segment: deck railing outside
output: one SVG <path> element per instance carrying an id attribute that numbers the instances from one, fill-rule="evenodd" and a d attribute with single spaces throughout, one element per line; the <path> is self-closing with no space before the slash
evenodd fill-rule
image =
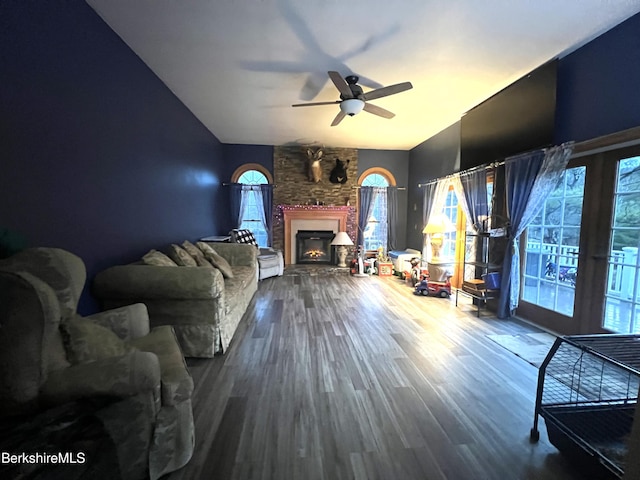
<path id="1" fill-rule="evenodd" d="M 555 269 L 559 269 L 558 278 L 564 284 L 575 286 L 575 278 L 578 268 L 578 246 L 566 246 L 528 241 L 526 251 L 532 254 L 541 254 L 547 268 L 542 268 L 540 279 L 547 280 L 557 275 Z M 609 258 L 607 295 L 633 298 L 634 280 L 636 276 L 638 249 L 633 247 L 625 247 L 621 250 L 613 250 Z M 571 272 L 568 277 L 565 272 Z"/>

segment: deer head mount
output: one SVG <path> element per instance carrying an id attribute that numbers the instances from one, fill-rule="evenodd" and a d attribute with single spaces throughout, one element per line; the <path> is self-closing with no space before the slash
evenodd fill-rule
<path id="1" fill-rule="evenodd" d="M 322 159 L 323 153 L 323 149 L 319 148 L 314 152 L 309 148 L 307 149 L 308 165 L 308 178 L 310 182 L 318 183 L 321 181 L 322 173 L 322 169 L 320 163 Z"/>

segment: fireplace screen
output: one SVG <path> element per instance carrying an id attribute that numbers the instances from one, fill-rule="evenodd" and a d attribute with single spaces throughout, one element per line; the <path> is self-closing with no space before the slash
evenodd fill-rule
<path id="1" fill-rule="evenodd" d="M 335 263 L 334 254 L 331 242 L 335 235 L 332 231 L 321 231 L 299 230 L 296 235 L 296 263 L 302 264 L 309 263 L 322 263 L 331 264 Z"/>

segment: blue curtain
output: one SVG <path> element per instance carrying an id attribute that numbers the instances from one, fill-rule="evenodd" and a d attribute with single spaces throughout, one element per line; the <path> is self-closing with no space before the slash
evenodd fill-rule
<path id="1" fill-rule="evenodd" d="M 273 204 L 273 185 L 267 184 L 261 184 L 260 187 L 262 195 L 262 199 L 264 212 L 265 222 L 265 228 L 267 232 L 267 246 L 272 246 L 272 222 L 273 214 L 272 210 Z"/>
<path id="2" fill-rule="evenodd" d="M 373 208 L 374 191 L 374 187 L 369 187 L 365 186 L 360 188 L 359 193 L 359 204 L 358 227 L 358 245 L 364 245 L 364 231 L 366 227 Z"/>
<path id="3" fill-rule="evenodd" d="M 520 236 L 542 208 L 546 199 L 557 185 L 561 178 L 573 149 L 573 143 L 528 153 L 509 158 L 505 163 L 505 186 L 507 217 L 509 222 L 507 251 L 505 253 L 502 269 L 501 292 L 498 303 L 498 318 L 508 318 L 519 305 L 520 282 L 520 260 L 518 243 Z"/>
<path id="4" fill-rule="evenodd" d="M 239 183 L 234 183 L 229 185 L 230 189 L 230 202 L 231 212 L 230 212 L 233 228 L 239 228 L 242 220 L 241 215 L 242 195 L 243 185 Z"/>
<path id="5" fill-rule="evenodd" d="M 388 228 L 387 251 L 391 251 L 397 249 L 397 241 L 398 219 L 399 218 L 398 211 L 398 191 L 397 187 L 387 187 L 386 191 L 387 197 L 387 224 Z"/>
<path id="6" fill-rule="evenodd" d="M 483 168 L 482 169 L 473 171 L 467 174 L 460 175 L 460 181 L 464 195 L 465 212 L 470 223 L 475 231 L 484 231 L 487 224 L 489 209 L 487 194 L 487 170 Z"/>
<path id="7" fill-rule="evenodd" d="M 431 182 L 431 183 L 424 185 L 423 196 L 422 224 L 422 229 L 427 225 L 432 208 L 435 201 L 435 196 L 438 182 Z"/>

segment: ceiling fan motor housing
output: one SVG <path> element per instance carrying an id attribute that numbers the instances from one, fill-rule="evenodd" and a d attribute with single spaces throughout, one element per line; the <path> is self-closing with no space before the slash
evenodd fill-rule
<path id="1" fill-rule="evenodd" d="M 352 97 L 354 98 L 358 98 L 359 96 L 363 94 L 363 92 L 362 88 L 358 85 L 353 84 L 349 84 L 350 89 L 352 93 Z M 340 99 L 345 99 L 342 94 Z"/>
<path id="2" fill-rule="evenodd" d="M 351 91 L 352 97 L 350 98 L 357 98 L 364 93 L 362 89 L 357 83 L 360 77 L 353 75 L 345 76 L 345 80 L 348 86 Z M 346 98 L 342 93 L 340 96 L 341 100 L 345 100 Z"/>

